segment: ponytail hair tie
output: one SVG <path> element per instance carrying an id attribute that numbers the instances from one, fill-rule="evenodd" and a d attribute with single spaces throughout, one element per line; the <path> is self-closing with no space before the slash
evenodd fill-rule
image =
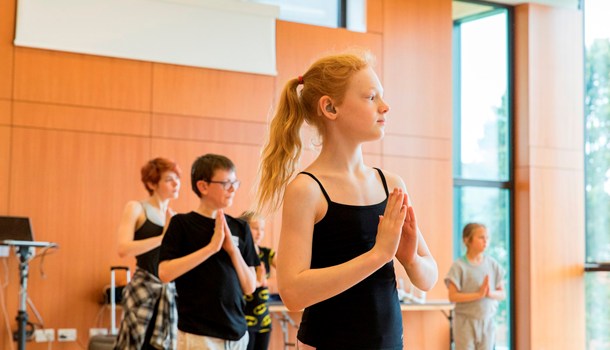
<path id="1" fill-rule="evenodd" d="M 298 84 L 304 84 L 303 76 L 299 75 L 298 78 Z"/>

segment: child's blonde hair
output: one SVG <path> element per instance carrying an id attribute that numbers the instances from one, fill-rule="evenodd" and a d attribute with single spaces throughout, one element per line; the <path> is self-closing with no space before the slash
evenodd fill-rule
<path id="1" fill-rule="evenodd" d="M 246 221 L 249 225 L 252 221 L 261 220 L 264 218 L 262 216 L 255 212 L 250 210 L 246 211 L 244 211 L 239 217 L 239 219 Z"/>
<path id="2" fill-rule="evenodd" d="M 462 236 L 464 242 L 471 241 L 474 231 L 479 228 L 485 228 L 486 230 L 486 226 L 483 224 L 475 222 L 471 222 L 464 226 Z"/>
<path id="3" fill-rule="evenodd" d="M 270 125 L 269 138 L 262 152 L 262 159 L 259 166 L 259 182 L 256 195 L 257 199 L 257 206 L 255 210 L 260 213 L 274 212 L 282 205 L 284 191 L 287 184 L 296 171 L 302 148 L 302 142 L 300 136 L 300 130 L 304 121 L 315 127 L 323 139 L 325 132 L 318 103 L 323 96 L 329 96 L 337 106 L 342 104 L 350 79 L 354 74 L 374 64 L 374 57 L 367 51 L 326 56 L 314 62 L 306 72 L 301 76 L 288 80 L 282 91 L 275 114 Z M 297 87 L 303 85 L 299 94 Z"/>

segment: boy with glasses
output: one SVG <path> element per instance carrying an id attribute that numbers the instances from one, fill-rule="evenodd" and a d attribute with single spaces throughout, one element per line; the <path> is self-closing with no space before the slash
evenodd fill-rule
<path id="1" fill-rule="evenodd" d="M 207 154 L 195 160 L 191 170 L 191 181 L 192 189 L 199 198 L 198 208 L 188 214 L 177 214 L 171 220 L 161 245 L 159 272 L 160 279 L 164 282 L 175 281 L 178 297 L 178 349 L 227 350 L 245 350 L 248 342 L 247 326 L 245 319 L 243 294 L 251 294 L 255 289 L 256 277 L 255 268 L 260 262 L 255 250 L 251 233 L 247 223 L 224 214 L 224 209 L 230 206 L 240 183 L 236 178 L 235 167 L 232 161 L 223 155 Z"/>

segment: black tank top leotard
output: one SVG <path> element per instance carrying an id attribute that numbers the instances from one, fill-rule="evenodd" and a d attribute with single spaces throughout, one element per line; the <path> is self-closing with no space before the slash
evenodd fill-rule
<path id="1" fill-rule="evenodd" d="M 158 278 L 158 269 L 160 246 L 153 249 L 140 255 L 136 256 L 137 264 L 136 262 L 137 267 L 141 268 L 149 272 Z M 142 202 L 142 205 L 146 219 L 143 225 L 134 232 L 134 240 L 140 240 L 155 237 L 161 235 L 164 227 L 152 222 L 148 217 L 145 205 Z"/>
<path id="2" fill-rule="evenodd" d="M 403 350 L 402 316 L 396 288 L 395 272 L 393 262 L 389 262 L 364 280 L 342 293 L 305 309 L 297 338 L 303 343 L 315 347 L 319 350 L 345 350 L 349 349 L 370 350 Z M 379 215 L 383 215 L 389 194 L 385 177 L 380 169 L 375 168 L 379 173 L 387 198 L 379 204 L 358 206 L 336 203 L 332 201 L 320 181 L 311 173 L 301 172 L 311 177 L 318 183 L 322 192 L 328 203 L 328 208 L 324 218 L 314 225 L 311 265 L 312 269 L 333 266 L 346 262 L 370 250 L 375 244 L 379 219 Z"/>

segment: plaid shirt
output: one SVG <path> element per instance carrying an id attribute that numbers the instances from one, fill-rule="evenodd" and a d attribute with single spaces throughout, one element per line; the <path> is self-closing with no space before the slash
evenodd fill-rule
<path id="1" fill-rule="evenodd" d="M 177 326 L 176 291 L 174 283 L 163 284 L 156 276 L 142 269 L 137 269 L 130 283 L 123 290 L 123 302 L 124 316 L 120 326 L 119 333 L 114 350 L 138 350 L 142 347 L 147 328 L 151 321 L 157 300 L 159 300 L 156 320 L 154 320 L 154 328 L 150 344 L 157 349 L 170 350 L 177 349 Z"/>

